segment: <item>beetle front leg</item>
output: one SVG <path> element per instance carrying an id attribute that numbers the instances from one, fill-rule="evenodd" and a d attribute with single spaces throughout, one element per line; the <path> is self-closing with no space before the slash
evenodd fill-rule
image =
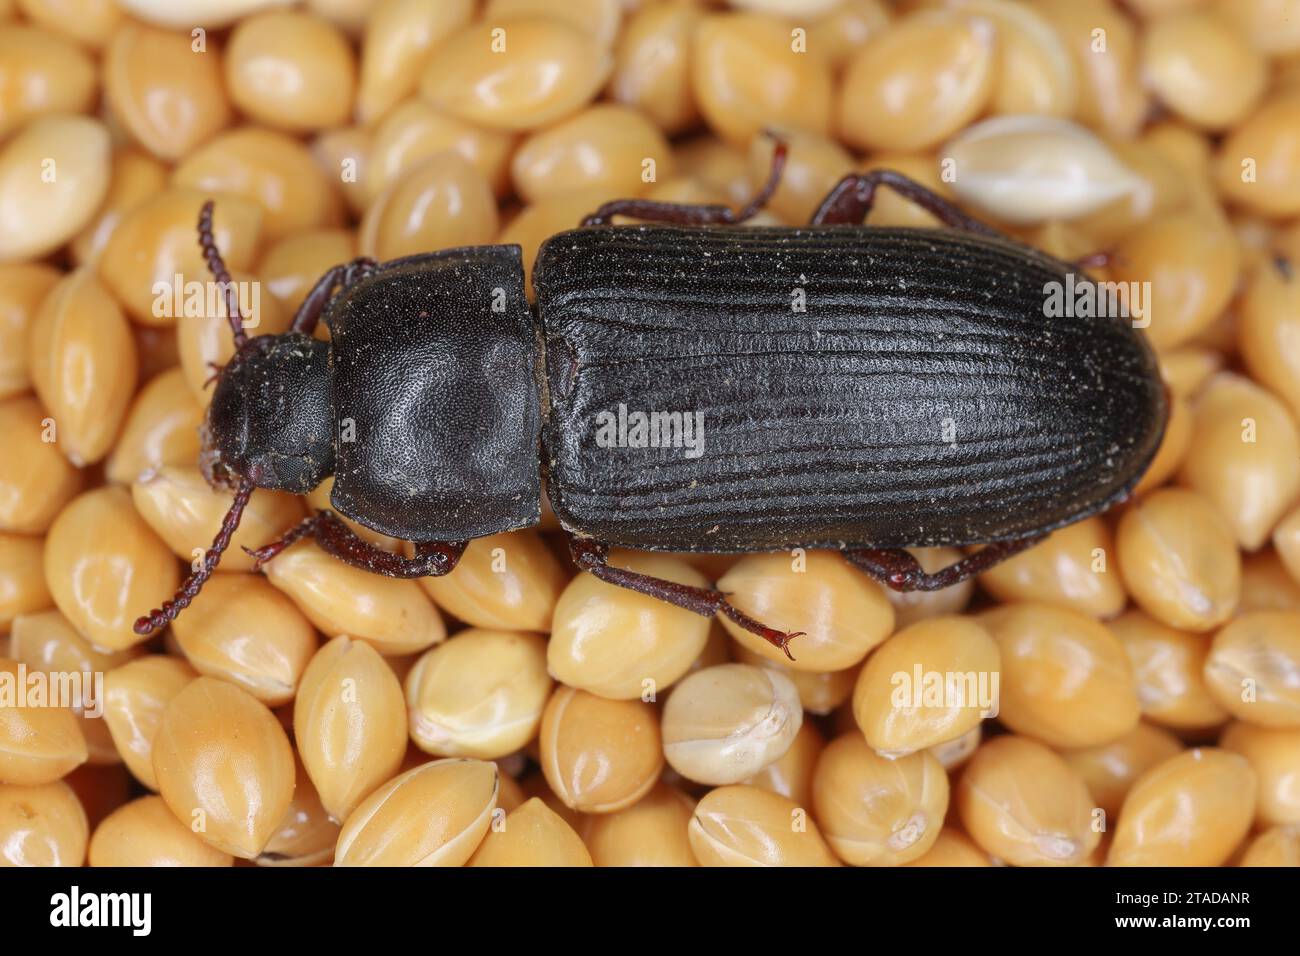
<path id="1" fill-rule="evenodd" d="M 764 625 L 730 604 L 725 594 L 716 590 L 691 586 L 608 565 L 608 546 L 589 540 L 570 536 L 570 550 L 574 561 L 581 570 L 589 571 L 601 581 L 647 595 L 706 617 L 711 617 L 720 612 L 747 631 L 760 637 L 781 650 L 791 661 L 795 660 L 788 647 L 789 641 L 805 632 L 788 633 Z"/>
<path id="2" fill-rule="evenodd" d="M 917 560 L 908 552 L 902 549 L 846 549 L 842 553 L 853 566 L 896 591 L 935 591 L 957 584 L 985 571 L 1042 541 L 1047 535 L 1037 535 L 1017 540 L 997 542 L 933 573 L 926 573 Z"/>
<path id="3" fill-rule="evenodd" d="M 379 267 L 374 259 L 362 257 L 343 265 L 334 266 L 321 276 L 300 305 L 291 324 L 290 331 L 307 335 L 313 334 L 326 308 L 336 291 L 341 292 L 375 271 Z"/>
<path id="4" fill-rule="evenodd" d="M 312 536 L 326 552 L 352 566 L 389 577 L 414 578 L 446 575 L 454 569 L 465 549 L 465 542 L 416 542 L 415 556 L 411 558 L 382 549 L 360 538 L 332 511 L 322 511 L 305 519 L 276 541 L 255 549 L 244 548 L 255 560 L 255 571 L 303 537 Z"/>
<path id="5" fill-rule="evenodd" d="M 861 174 L 852 174 L 841 180 L 822 202 L 811 220 L 811 225 L 849 224 L 862 225 L 874 205 L 876 191 L 879 186 L 886 186 L 933 215 L 945 224 L 958 229 L 987 235 L 1002 236 L 1000 232 L 967 214 L 953 203 L 912 179 L 892 170 L 879 170 Z"/>
<path id="6" fill-rule="evenodd" d="M 637 199 L 624 199 L 607 202 L 582 221 L 581 226 L 609 225 L 614 216 L 621 215 L 648 222 L 692 226 L 721 225 L 738 225 L 752 218 L 764 209 L 778 188 L 784 169 L 788 153 L 788 143 L 773 134 L 768 134 L 774 141 L 774 151 L 768 179 L 764 186 L 741 211 L 737 212 L 728 206 L 716 204 L 697 205 Z"/>

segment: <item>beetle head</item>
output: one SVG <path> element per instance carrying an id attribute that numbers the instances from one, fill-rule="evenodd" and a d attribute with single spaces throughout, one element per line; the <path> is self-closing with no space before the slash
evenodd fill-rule
<path id="1" fill-rule="evenodd" d="M 215 573 L 223 553 L 230 545 L 255 488 L 259 487 L 307 493 L 332 472 L 334 463 L 328 345 L 298 332 L 249 339 L 230 274 L 218 247 L 213 227 L 214 202 L 203 203 L 198 222 L 199 246 L 213 279 L 225 288 L 227 319 L 235 346 L 234 360 L 220 372 L 202 431 L 201 468 L 211 485 L 234 486 L 233 498 L 210 547 L 177 588 L 173 597 L 134 622 L 134 633 L 145 637 L 168 625 L 197 597 L 207 580 Z"/>
<path id="2" fill-rule="evenodd" d="M 245 479 L 255 487 L 307 494 L 333 472 L 334 463 L 331 402 L 328 376 L 329 344 L 297 332 L 250 338 L 220 373 L 203 428 L 202 468 L 210 483 L 229 486 Z"/>

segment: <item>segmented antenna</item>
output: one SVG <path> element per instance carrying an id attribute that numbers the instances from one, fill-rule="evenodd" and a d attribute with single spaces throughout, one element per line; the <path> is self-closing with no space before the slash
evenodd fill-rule
<path id="1" fill-rule="evenodd" d="M 243 327 L 243 320 L 234 283 L 215 241 L 212 222 L 214 204 L 211 199 L 203 204 L 198 224 L 199 243 L 206 263 L 213 277 L 222 287 L 225 293 L 228 320 L 233 334 L 236 351 L 247 342 L 248 337 Z"/>
<path id="2" fill-rule="evenodd" d="M 222 524 L 198 569 L 191 572 L 176 590 L 172 600 L 163 602 L 161 607 L 136 620 L 133 627 L 135 634 L 147 636 L 164 627 L 176 618 L 181 611 L 188 607 L 214 572 L 238 525 L 255 486 L 245 478 L 238 486 L 231 505 L 223 519 Z"/>

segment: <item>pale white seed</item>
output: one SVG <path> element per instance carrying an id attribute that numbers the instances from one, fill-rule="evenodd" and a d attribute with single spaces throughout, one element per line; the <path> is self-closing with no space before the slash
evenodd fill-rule
<path id="1" fill-rule="evenodd" d="M 1078 124 L 1054 117 L 1015 115 L 995 117 L 971 126 L 950 140 L 940 154 L 941 163 L 951 160 L 954 193 L 966 203 L 1003 221 L 1019 224 L 1041 223 L 1051 219 L 1072 219 L 1095 211 L 1121 196 L 1148 188 L 1097 136 Z"/>
<path id="2" fill-rule="evenodd" d="M 741 783 L 783 756 L 788 751 L 801 726 L 803 713 L 796 686 L 784 673 L 748 664 L 726 664 L 702 669 L 684 678 L 674 689 L 665 706 L 662 725 L 665 758 L 672 767 L 688 779 L 713 785 Z"/>
<path id="3" fill-rule="evenodd" d="M 734 8 L 779 17 L 799 17 L 805 20 L 824 15 L 842 4 L 845 0 L 729 0 L 729 5 Z"/>
<path id="4" fill-rule="evenodd" d="M 191 29 L 197 26 L 211 29 L 225 26 L 252 13 L 274 7 L 292 5 L 297 0 L 118 0 L 119 5 L 142 19 L 162 26 Z"/>

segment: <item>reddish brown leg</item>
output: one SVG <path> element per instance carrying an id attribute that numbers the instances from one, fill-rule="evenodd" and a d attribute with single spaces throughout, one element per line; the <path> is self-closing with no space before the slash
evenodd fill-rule
<path id="1" fill-rule="evenodd" d="M 573 559 L 579 568 L 589 572 L 602 581 L 659 599 L 708 618 L 720 612 L 747 631 L 762 638 L 781 650 L 790 660 L 794 660 L 787 643 L 805 632 L 788 633 L 763 625 L 729 603 L 726 595 L 719 591 L 686 585 L 608 565 L 608 547 L 588 539 L 570 537 L 570 549 Z"/>
<path id="2" fill-rule="evenodd" d="M 878 170 L 862 174 L 853 174 L 842 179 L 823 201 L 811 220 L 812 225 L 849 224 L 862 224 L 873 207 L 877 187 L 885 186 L 929 212 L 942 222 L 955 228 L 987 235 L 1002 236 L 1000 232 L 968 215 L 953 203 L 906 176 L 891 170 Z"/>
<path id="3" fill-rule="evenodd" d="M 212 200 L 207 200 L 202 207 L 198 224 L 199 243 L 206 263 L 215 281 L 224 288 L 227 307 L 227 315 L 237 352 L 247 342 L 248 337 L 243 327 L 243 318 L 238 303 L 238 295 L 231 276 L 218 249 L 213 232 L 212 219 L 214 205 Z"/>
<path id="4" fill-rule="evenodd" d="M 296 313 L 290 331 L 306 335 L 313 334 L 329 302 L 335 293 L 347 289 L 363 278 L 373 273 L 379 267 L 374 259 L 362 257 L 330 269 L 319 279 L 303 301 Z"/>
<path id="5" fill-rule="evenodd" d="M 932 574 L 927 573 L 910 553 L 901 549 L 854 549 L 841 552 L 849 562 L 864 573 L 897 591 L 935 591 L 954 585 L 980 573 L 1042 541 L 1047 535 L 1037 535 L 1017 540 L 994 543 Z"/>
<path id="6" fill-rule="evenodd" d="M 132 628 L 136 634 L 146 636 L 165 626 L 177 617 L 194 599 L 215 570 L 222 554 L 227 547 L 240 522 L 244 510 L 253 491 L 253 484 L 248 481 L 242 481 L 237 488 L 231 505 L 211 546 L 204 555 L 202 563 L 197 571 L 192 571 L 178 588 L 172 600 L 163 602 L 161 607 L 136 620 Z"/>
<path id="7" fill-rule="evenodd" d="M 256 570 L 290 546 L 310 534 L 326 552 L 355 567 L 389 577 L 410 578 L 445 575 L 454 569 L 465 549 L 465 542 L 416 542 L 414 558 L 387 551 L 360 538 L 331 511 L 322 511 L 305 519 L 278 540 L 256 549 L 245 549 L 255 560 Z"/>
<path id="8" fill-rule="evenodd" d="M 768 180 L 758 194 L 739 213 L 725 205 L 697 205 L 634 199 L 616 200 L 606 203 L 582 221 L 583 226 L 608 225 L 616 214 L 650 222 L 692 226 L 717 225 L 737 225 L 754 217 L 766 206 L 778 187 L 786 162 L 788 146 L 784 140 L 772 135 L 775 145 Z"/>

